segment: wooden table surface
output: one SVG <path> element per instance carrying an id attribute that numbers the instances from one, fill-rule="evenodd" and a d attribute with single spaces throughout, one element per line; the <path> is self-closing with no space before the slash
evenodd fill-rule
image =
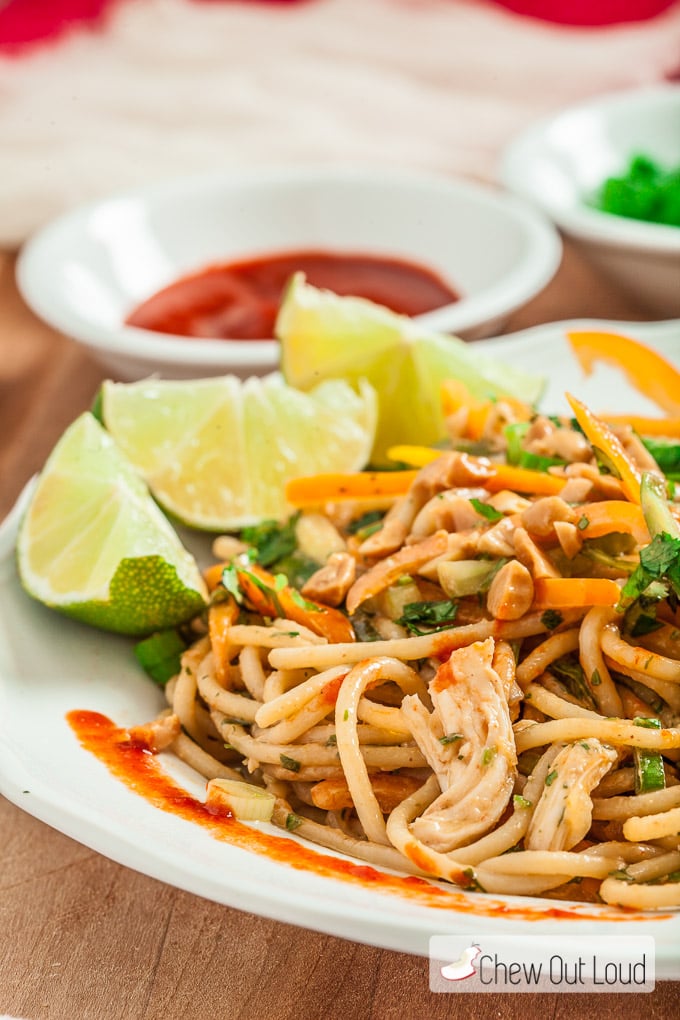
<path id="1" fill-rule="evenodd" d="M 680 1015 L 680 983 L 663 982 L 649 995 L 476 995 L 436 995 L 429 992 L 427 960 L 373 948 L 250 915 L 198 898 L 119 866 L 39 822 L 0 797 L 0 1012 L 32 1020 L 273 1020 L 325 1017 L 377 1018 L 549 1018 L 587 1017 L 670 1018 Z M 23 484 L 40 466 L 65 426 L 90 405 L 103 373 L 88 354 L 38 321 L 23 304 L 14 284 L 14 255 L 3 253 L 0 262 L 0 519 L 8 512 Z M 507 332 L 549 320 L 590 317 L 643 320 L 649 316 L 626 295 L 592 272 L 574 251 L 567 248 L 560 271 L 547 289 L 508 322 Z"/>

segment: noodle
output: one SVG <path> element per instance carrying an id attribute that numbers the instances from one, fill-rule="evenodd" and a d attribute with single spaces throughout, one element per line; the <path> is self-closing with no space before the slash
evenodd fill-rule
<path id="1" fill-rule="evenodd" d="M 314 509 L 315 521 L 327 521 L 340 542 L 333 559 L 348 584 L 327 594 L 337 618 L 354 626 L 359 639 L 351 641 L 317 625 L 329 572 L 316 574 L 309 587 L 315 601 L 310 603 L 303 587 L 283 602 L 291 616 L 270 617 L 231 584 L 205 635 L 184 652 L 180 671 L 165 689 L 177 728 L 170 749 L 207 778 L 236 778 L 268 788 L 276 797 L 272 822 L 304 839 L 375 865 L 493 893 L 588 898 L 637 909 L 680 907 L 680 777 L 676 765 L 680 750 L 680 619 L 672 586 L 654 560 L 653 586 L 633 572 L 647 541 L 639 508 L 610 496 L 615 482 L 600 479 L 594 461 L 549 468 L 562 485 L 526 491 L 527 475 L 509 468 L 503 478 L 523 480 L 519 492 L 503 490 L 488 464 L 454 451 L 427 465 L 368 537 L 352 530 L 352 507 Z M 566 450 L 573 438 L 570 422 L 535 418 L 523 428 L 525 450 L 540 458 L 554 445 Z M 246 574 L 255 555 L 232 543 L 239 570 Z M 278 606 L 281 574 L 271 579 L 271 605 Z M 256 586 L 267 595 L 267 572 L 259 569 Z M 666 504 L 666 512 L 679 517 L 676 505 Z"/>

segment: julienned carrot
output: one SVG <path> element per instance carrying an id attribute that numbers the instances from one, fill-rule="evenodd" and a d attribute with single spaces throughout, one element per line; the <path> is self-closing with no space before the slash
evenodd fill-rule
<path id="1" fill-rule="evenodd" d="M 485 488 L 492 492 L 506 489 L 523 493 L 542 495 L 555 495 L 560 492 L 566 483 L 567 479 L 561 476 L 517 467 L 510 465 L 493 463 L 492 466 L 493 472 L 486 481 L 482 483 Z"/>
<path id="2" fill-rule="evenodd" d="M 680 417 L 653 418 L 630 415 L 607 415 L 601 417 L 610 425 L 629 425 L 641 436 L 645 437 L 680 438 Z"/>
<path id="3" fill-rule="evenodd" d="M 583 539 L 594 539 L 610 533 L 626 533 L 631 535 L 639 545 L 647 545 L 650 541 L 650 536 L 641 508 L 638 504 L 619 500 L 607 500 L 584 505 L 578 509 L 580 515 L 579 526 Z"/>
<path id="4" fill-rule="evenodd" d="M 331 501 L 356 500 L 383 497 L 399 497 L 407 492 L 417 475 L 416 471 L 359 472 L 348 474 L 322 474 L 294 479 L 287 483 L 285 494 L 287 502 L 296 507 L 312 506 Z M 563 477 L 502 464 L 496 464 L 485 458 L 468 457 L 478 469 L 475 483 L 493 492 L 506 489 L 538 495 L 554 495 L 559 493 L 567 481 Z M 421 466 L 437 459 L 444 452 L 427 448 L 409 447 Z M 405 448 L 392 448 L 403 452 Z"/>
<path id="5" fill-rule="evenodd" d="M 538 610 L 580 607 L 581 606 L 615 606 L 620 598 L 620 589 L 614 580 L 602 578 L 543 578 L 534 580 L 534 599 L 532 609 Z"/>
<path id="6" fill-rule="evenodd" d="M 225 568 L 230 565 L 227 561 L 215 563 L 203 571 L 203 578 L 208 589 L 211 593 L 219 585 Z"/>
<path id="7" fill-rule="evenodd" d="M 594 414 L 586 405 L 567 392 L 566 396 L 579 424 L 592 446 L 604 454 L 620 477 L 626 496 L 636 503 L 640 503 L 640 491 L 641 473 L 626 452 L 619 439 L 605 422 Z"/>
<path id="8" fill-rule="evenodd" d="M 332 643 L 353 642 L 355 638 L 354 630 L 348 619 L 338 610 L 302 597 L 297 590 L 287 584 L 279 585 L 276 577 L 256 564 L 251 564 L 247 568 L 236 565 L 236 570 L 239 586 L 248 602 L 256 612 L 272 617 L 282 617 L 307 627 L 315 633 L 325 638 Z"/>
<path id="9" fill-rule="evenodd" d="M 287 502 L 296 507 L 312 506 L 331 501 L 366 499 L 381 497 L 396 497 L 404 494 L 409 488 L 418 473 L 413 471 L 337 473 L 321 474 L 293 479 L 286 484 L 285 495 Z"/>
<path id="10" fill-rule="evenodd" d="M 680 371 L 662 355 L 643 344 L 628 337 L 612 333 L 596 331 L 568 331 L 567 337 L 581 366 L 586 373 L 590 374 L 595 361 L 605 361 L 621 369 L 633 387 L 663 408 L 670 415 L 680 415 Z"/>

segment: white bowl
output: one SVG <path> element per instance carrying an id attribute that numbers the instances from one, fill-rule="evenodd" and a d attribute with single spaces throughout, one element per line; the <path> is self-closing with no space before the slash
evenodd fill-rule
<path id="1" fill-rule="evenodd" d="M 575 242 L 592 263 L 635 295 L 651 314 L 666 317 L 680 317 L 680 228 L 640 221 L 599 211 L 586 204 L 607 177 L 625 172 L 632 156 L 644 153 L 668 168 L 680 166 L 680 86 L 669 84 L 629 90 L 603 96 L 563 111 L 531 127 L 511 143 L 504 154 L 499 175 L 506 188 L 536 204 Z"/>
<path id="2" fill-rule="evenodd" d="M 430 266 L 463 295 L 462 299 L 419 318 L 434 328 L 472 338 L 498 333 L 507 317 L 541 290 L 555 273 L 561 257 L 560 236 L 548 220 L 515 197 L 476 184 L 422 174 L 348 168 L 284 169 L 242 175 L 220 174 L 168 182 L 116 195 L 64 214 L 26 243 L 17 266 L 18 285 L 27 303 L 49 324 L 91 349 L 108 370 L 126 379 L 156 373 L 173 378 L 234 372 L 242 375 L 266 372 L 278 365 L 278 345 L 272 338 L 254 341 L 196 340 L 125 326 L 124 319 L 142 300 L 187 273 L 216 262 L 281 251 L 309 248 L 392 255 Z"/>

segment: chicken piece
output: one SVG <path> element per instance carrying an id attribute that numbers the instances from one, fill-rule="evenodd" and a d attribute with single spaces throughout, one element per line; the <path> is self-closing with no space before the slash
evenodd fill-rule
<path id="1" fill-rule="evenodd" d="M 603 744 L 596 738 L 589 739 L 567 744 L 558 754 L 553 762 L 531 820 L 525 839 L 525 849 L 556 851 L 569 850 L 584 838 L 591 826 L 593 804 L 590 793 L 618 760 L 617 752 L 612 748 Z"/>
<path id="2" fill-rule="evenodd" d="M 410 776 L 387 773 L 377 773 L 369 776 L 373 792 L 383 813 L 389 813 L 400 803 L 423 785 L 423 781 Z M 345 778 L 328 778 L 312 786 L 310 795 L 311 803 L 320 809 L 335 811 L 355 807 Z"/>
<path id="3" fill-rule="evenodd" d="M 489 612 L 495 619 L 504 620 L 514 620 L 519 619 L 529 611 L 534 597 L 534 586 L 532 576 L 526 566 L 516 560 L 511 560 L 498 570 L 491 583 L 487 596 L 487 608 Z"/>
<path id="4" fill-rule="evenodd" d="M 402 714 L 417 744 L 437 777 L 442 793 L 411 825 L 416 838 L 437 851 L 446 852 L 470 843 L 494 826 L 504 811 L 513 790 L 517 763 L 514 738 L 503 681 L 493 668 L 494 642 L 492 638 L 455 650 L 438 671 L 428 686 L 434 708 L 430 714 L 416 695 L 406 696 L 402 702 Z"/>
<path id="5" fill-rule="evenodd" d="M 131 742 L 145 747 L 153 753 L 157 753 L 170 746 L 181 732 L 181 725 L 179 717 L 175 714 L 168 713 L 159 716 L 150 722 L 130 728 L 127 732 L 128 737 Z"/>
<path id="6" fill-rule="evenodd" d="M 339 606 L 343 601 L 347 593 L 355 581 L 356 573 L 356 562 L 353 556 L 345 552 L 336 552 L 329 557 L 327 563 L 312 575 L 305 583 L 301 590 L 302 596 L 333 606 Z"/>
<path id="7" fill-rule="evenodd" d="M 448 537 L 446 532 L 440 531 L 414 545 L 406 546 L 393 555 L 381 560 L 355 581 L 347 594 L 346 605 L 348 613 L 352 615 L 363 602 L 387 588 L 405 574 L 417 572 L 418 568 L 446 552 L 448 545 Z"/>

